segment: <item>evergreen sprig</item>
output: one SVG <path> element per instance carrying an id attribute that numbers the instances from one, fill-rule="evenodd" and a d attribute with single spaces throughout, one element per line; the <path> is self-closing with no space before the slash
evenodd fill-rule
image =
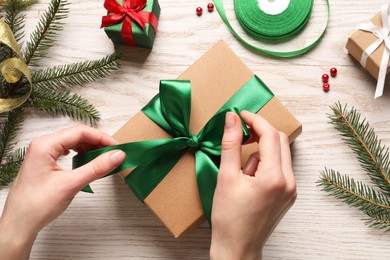
<path id="1" fill-rule="evenodd" d="M 60 89 L 76 85 L 81 85 L 95 81 L 98 79 L 103 78 L 109 75 L 112 71 L 117 69 L 119 65 L 116 61 L 119 57 L 118 54 L 114 53 L 103 58 L 99 60 L 83 62 L 58 66 L 53 67 L 40 70 L 34 73 L 32 80 L 35 87 L 41 88 L 46 86 L 50 86 L 51 88 Z"/>
<path id="2" fill-rule="evenodd" d="M 0 187 L 3 186 L 7 185 L 16 177 L 20 167 L 21 167 L 24 157 L 26 150 L 25 148 L 18 148 L 13 154 L 9 155 L 8 154 L 6 159 L 7 163 L 0 165 L 0 172 L 3 173 L 9 173 L 7 174 L 1 174 L 0 177 Z"/>
<path id="3" fill-rule="evenodd" d="M 68 91 L 64 90 L 60 91 L 51 89 L 43 88 L 34 88 L 32 93 L 28 101 L 25 106 L 29 105 L 35 109 L 41 111 L 48 112 L 55 115 L 61 115 L 68 116 L 74 119 L 87 122 L 95 127 L 100 119 L 100 114 L 93 105 L 89 104 L 87 100 L 76 94 L 73 94 Z M 50 99 L 46 98 L 50 95 Z"/>
<path id="4" fill-rule="evenodd" d="M 67 0 L 52 0 L 49 5 L 48 9 L 41 17 L 36 28 L 31 35 L 29 40 L 26 45 L 26 49 L 24 51 L 24 59 L 27 65 L 36 65 L 42 58 L 46 56 L 46 50 L 53 46 L 55 38 L 58 34 L 63 28 L 63 24 L 62 20 L 68 16 L 69 10 L 67 7 L 69 4 Z"/>
<path id="5" fill-rule="evenodd" d="M 23 44 L 21 42 L 24 36 L 24 30 L 23 30 L 25 23 L 25 19 L 26 15 L 21 12 L 36 2 L 36 0 L 25 1 L 23 0 L 16 0 L 12 1 L 8 0 L 5 9 L 5 15 L 4 20 L 9 26 L 14 35 L 15 38 L 19 44 L 19 45 Z"/>
<path id="6" fill-rule="evenodd" d="M 100 119 L 100 115 L 96 108 L 84 98 L 76 94 L 70 92 L 69 87 L 86 84 L 107 76 L 119 67 L 118 60 L 119 56 L 114 53 L 98 60 L 81 62 L 41 69 L 35 68 L 32 72 L 33 87 L 31 95 L 23 105 L 9 112 L 0 114 L 0 188 L 8 184 L 14 179 L 18 172 L 26 152 L 25 147 L 14 151 L 16 134 L 20 129 L 23 122 L 25 110 L 30 109 L 47 112 L 54 115 L 64 115 L 76 120 L 80 120 L 95 126 Z M 63 19 L 67 17 L 69 11 L 67 7 L 69 4 L 67 0 L 52 0 L 47 11 L 40 18 L 37 26 L 22 50 L 24 61 L 30 66 L 36 66 L 46 55 L 46 51 L 55 44 L 55 38 L 63 27 Z M 22 48 L 21 40 L 24 36 L 25 15 L 21 12 L 37 0 L 8 0 L 6 7 L 1 9 L 5 14 L 1 14 L 17 39 Z M 27 83 L 26 79 L 22 79 L 14 85 L 8 83 L 0 76 L 0 97 L 7 98 L 23 91 Z M 0 45 L 0 62 L 16 55 L 6 45 Z"/>
<path id="7" fill-rule="evenodd" d="M 369 217 L 366 222 L 369 226 L 390 231 L 390 172 L 389 149 L 384 146 L 378 138 L 373 128 L 370 127 L 366 119 L 362 119 L 360 113 L 354 108 L 348 110 L 346 105 L 342 106 L 339 102 L 330 108 L 334 113 L 329 115 L 330 121 L 340 133 L 342 139 L 353 151 L 365 172 L 367 173 L 374 187 L 371 187 L 361 182 L 357 182 L 352 178 L 346 175 L 342 175 L 338 172 L 331 169 L 326 169 L 320 172 L 321 177 L 318 183 L 324 191 L 348 204 L 361 210 Z"/>
<path id="8" fill-rule="evenodd" d="M 0 157 L 1 159 L 8 155 L 12 150 L 13 148 L 13 142 L 11 142 L 15 139 L 17 131 L 21 129 L 20 128 L 22 124 L 22 116 L 24 109 L 25 108 L 21 107 L 13 110 L 7 113 L 2 119 L 4 121 L 1 125 L 0 134 Z"/>

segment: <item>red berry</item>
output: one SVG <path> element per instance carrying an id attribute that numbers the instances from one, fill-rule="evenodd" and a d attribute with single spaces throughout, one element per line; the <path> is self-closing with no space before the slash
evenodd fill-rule
<path id="1" fill-rule="evenodd" d="M 327 83 L 329 79 L 329 75 L 328 74 L 324 74 L 323 73 L 322 78 L 323 83 Z"/>
<path id="2" fill-rule="evenodd" d="M 203 9 L 201 7 L 197 7 L 196 9 L 196 13 L 198 16 L 202 15 Z"/>
<path id="3" fill-rule="evenodd" d="M 330 70 L 330 74 L 333 78 L 334 77 L 337 75 L 337 69 L 334 67 L 333 66 Z"/>
<path id="4" fill-rule="evenodd" d="M 213 3 L 209 3 L 207 6 L 208 11 L 211 12 L 214 10 L 214 4 Z"/>
<path id="5" fill-rule="evenodd" d="M 328 92 L 330 90 L 330 86 L 329 83 L 324 83 L 323 86 L 323 91 Z"/>

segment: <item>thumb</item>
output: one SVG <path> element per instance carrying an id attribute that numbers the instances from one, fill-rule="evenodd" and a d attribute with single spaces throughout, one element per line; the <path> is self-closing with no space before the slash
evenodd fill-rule
<path id="1" fill-rule="evenodd" d="M 221 145 L 222 146 L 221 157 L 220 172 L 223 174 L 236 173 L 240 172 L 241 168 L 241 147 L 243 136 L 241 125 L 241 121 L 235 113 L 231 112 L 227 112 L 226 115 L 224 132 Z"/>
<path id="2" fill-rule="evenodd" d="M 72 171 L 75 173 L 74 176 L 77 176 L 76 183 L 77 181 L 77 186 L 83 187 L 97 179 L 101 178 L 108 174 L 120 165 L 124 160 L 126 156 L 125 152 L 118 150 L 115 150 L 104 153 L 93 160 L 86 164 Z"/>

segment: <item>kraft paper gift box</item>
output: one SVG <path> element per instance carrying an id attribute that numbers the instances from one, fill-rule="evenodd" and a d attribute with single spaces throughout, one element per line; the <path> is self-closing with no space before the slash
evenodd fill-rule
<path id="1" fill-rule="evenodd" d="M 348 39 L 346 46 L 346 48 L 349 54 L 360 63 L 364 51 L 378 39 L 372 32 L 366 31 L 359 29 L 352 34 Z M 371 76 L 378 80 L 379 71 L 381 62 L 385 47 L 385 43 L 383 41 L 380 46 L 371 54 L 368 57 L 364 69 L 368 71 Z M 380 12 L 371 19 L 371 23 L 379 27 L 383 27 L 381 14 Z M 388 62 L 386 70 L 390 65 Z"/>
<path id="2" fill-rule="evenodd" d="M 182 74 L 177 79 L 190 80 L 192 93 L 191 102 L 190 128 L 193 133 L 198 133 L 205 124 L 224 103 L 251 78 L 255 75 L 232 51 L 224 42 L 220 41 Z M 176 238 L 182 237 L 205 220 L 204 213 L 199 195 L 195 173 L 195 160 L 193 151 L 188 150 L 165 177 L 143 201 Z M 113 135 L 121 143 L 158 139 L 171 137 L 141 111 Z M 274 96 L 258 113 L 270 122 L 274 127 L 288 135 L 291 142 L 301 133 L 302 129 L 301 125 L 291 113 Z M 243 152 L 243 164 L 249 155 L 257 150 L 257 144 L 245 145 Z M 128 170 L 120 173 L 123 178 L 132 173 Z"/>
<path id="3" fill-rule="evenodd" d="M 115 1 L 121 6 L 128 0 L 105 0 L 105 5 L 110 2 L 108 10 L 108 15 L 103 17 L 102 26 L 108 37 L 115 43 L 124 44 L 135 47 L 139 47 L 151 49 L 153 45 L 157 30 L 160 13 L 160 7 L 157 0 L 137 0 L 140 1 L 146 1 L 146 6 L 140 11 L 132 14 L 134 15 L 129 17 L 126 13 L 124 17 L 121 21 L 109 21 L 111 16 L 119 16 L 123 14 L 115 8 Z M 146 21 L 143 29 L 137 21 L 140 18 Z M 125 19 L 130 19 L 131 23 L 130 26 L 126 25 Z M 136 0 L 130 0 L 134 2 Z"/>

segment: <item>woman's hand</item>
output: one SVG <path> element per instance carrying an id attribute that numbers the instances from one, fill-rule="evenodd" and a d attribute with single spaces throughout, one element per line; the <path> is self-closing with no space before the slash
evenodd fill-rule
<path id="1" fill-rule="evenodd" d="M 36 138 L 29 145 L 24 161 L 8 195 L 0 222 L 0 259 L 28 259 L 32 245 L 39 231 L 63 213 L 78 192 L 89 183 L 104 176 L 121 164 L 125 157 L 125 152 L 118 150 L 110 151 L 100 156 L 86 165 L 70 171 L 64 171 L 57 163 L 58 158 L 69 153 L 69 149 L 78 152 L 84 152 L 89 150 L 117 144 L 111 136 L 91 127 L 83 126 L 78 126 L 62 130 L 58 132 Z"/>
<path id="2" fill-rule="evenodd" d="M 242 132 L 240 119 L 235 113 L 229 112 L 226 115 L 225 129 L 222 144 L 221 164 L 213 202 L 212 215 L 212 240 L 210 252 L 211 259 L 261 259 L 261 251 L 266 241 L 278 223 L 294 202 L 296 198 L 296 187 L 295 178 L 293 174 L 288 137 L 274 129 L 263 117 L 244 111 L 241 115 L 246 124 L 251 128 L 252 135 L 250 139 L 258 142 L 258 152 L 251 155 L 243 169 L 241 169 L 241 154 Z"/>

